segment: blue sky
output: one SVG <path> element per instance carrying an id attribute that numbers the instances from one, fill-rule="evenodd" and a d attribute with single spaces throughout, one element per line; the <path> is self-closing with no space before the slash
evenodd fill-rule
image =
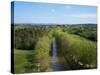
<path id="1" fill-rule="evenodd" d="M 76 5 L 62 4 L 58 4 L 44 3 L 28 2 L 14 2 L 14 23 L 50 23 L 65 24 L 73 24 L 88 23 L 97 23 L 97 7 L 95 6 L 90 6 Z"/>

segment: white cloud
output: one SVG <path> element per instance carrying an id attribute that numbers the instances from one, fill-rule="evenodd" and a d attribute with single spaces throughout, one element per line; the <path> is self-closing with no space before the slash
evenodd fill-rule
<path id="1" fill-rule="evenodd" d="M 83 18 L 96 18 L 97 16 L 97 14 L 92 14 L 86 13 L 88 14 L 75 14 L 71 15 L 72 17 Z"/>

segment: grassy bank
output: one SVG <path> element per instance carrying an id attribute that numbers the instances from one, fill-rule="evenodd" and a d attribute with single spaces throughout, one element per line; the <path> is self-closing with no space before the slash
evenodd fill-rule
<path id="1" fill-rule="evenodd" d="M 48 38 L 50 37 L 44 36 L 41 38 L 40 37 L 38 42 L 37 42 L 35 50 L 36 50 L 36 56 L 38 57 L 40 66 L 40 71 L 49 71 L 51 66 L 50 63 L 50 59 L 51 61 L 50 57 L 51 45 L 51 40 Z"/>
<path id="2" fill-rule="evenodd" d="M 61 30 L 58 30 L 55 35 L 56 35 L 57 45 L 59 55 L 63 56 L 67 62 L 69 62 L 70 67 L 73 69 L 77 69 L 90 68 L 96 68 L 97 61 L 96 58 L 97 57 L 96 52 L 96 48 L 97 50 L 96 46 L 96 42 L 91 41 L 76 35 L 67 33 L 68 32 L 64 33 L 66 32 L 61 32 Z"/>

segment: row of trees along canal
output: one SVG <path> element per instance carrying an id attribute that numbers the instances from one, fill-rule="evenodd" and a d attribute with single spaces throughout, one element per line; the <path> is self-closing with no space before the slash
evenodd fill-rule
<path id="1" fill-rule="evenodd" d="M 17 49 L 22 51 L 27 50 L 31 52 L 27 54 L 26 54 L 25 58 L 26 60 L 26 64 L 25 62 L 23 66 L 21 66 L 24 70 L 23 72 L 40 72 L 49 71 L 66 70 L 79 69 L 96 68 L 97 63 L 96 56 L 96 41 L 93 39 L 97 39 L 95 38 L 91 39 L 83 37 L 79 35 L 72 33 L 71 32 L 68 26 L 27 26 L 23 26 L 17 25 L 19 26 L 15 26 L 15 30 L 14 31 L 15 33 L 14 38 L 15 36 L 14 43 L 15 50 Z M 16 70 L 18 69 L 17 66 L 15 63 L 16 67 L 14 67 L 14 72 L 17 73 L 21 73 L 21 72 Z M 16 56 L 14 60 L 15 61 L 19 61 L 19 58 L 18 60 Z M 96 35 L 96 31 L 94 31 L 95 33 Z M 15 54 L 13 55 L 16 55 L 16 51 Z M 95 37 L 97 36 L 92 36 Z M 83 30 L 82 31 L 83 33 Z M 92 30 L 91 31 L 92 33 Z"/>

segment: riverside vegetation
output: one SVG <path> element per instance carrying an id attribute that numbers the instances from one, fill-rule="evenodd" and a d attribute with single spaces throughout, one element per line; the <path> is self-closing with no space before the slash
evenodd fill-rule
<path id="1" fill-rule="evenodd" d="M 82 24 L 78 25 L 15 25 L 14 28 L 14 73 L 25 73 L 36 72 L 40 72 L 53 71 L 52 64 L 51 65 L 52 50 L 51 48 L 52 44 L 52 40 L 55 36 L 56 41 L 58 57 L 59 58 L 62 69 L 63 70 L 68 70 L 85 69 L 92 69 L 97 67 L 97 28 L 96 24 Z"/>

